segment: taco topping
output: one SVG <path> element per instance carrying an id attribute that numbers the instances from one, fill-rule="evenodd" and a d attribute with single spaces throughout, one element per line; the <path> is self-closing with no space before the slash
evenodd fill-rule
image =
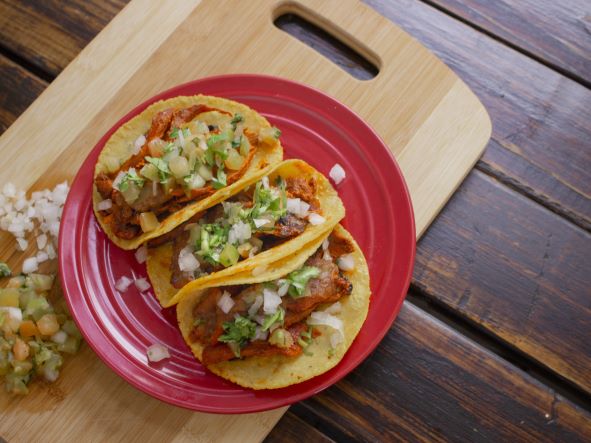
<path id="1" fill-rule="evenodd" d="M 297 177 L 285 180 L 279 177 L 271 184 L 268 177 L 264 177 L 252 187 L 194 217 L 167 234 L 150 242 L 148 246 L 155 247 L 167 242 L 172 242 L 171 283 L 175 288 L 180 288 L 194 279 L 231 266 L 303 233 L 308 223 L 309 215 L 316 214 L 319 205 L 315 196 L 316 186 L 314 180 Z M 297 200 L 297 210 L 292 210 L 287 202 Z M 302 276 L 295 282 L 296 286 L 306 279 L 307 274 Z M 300 208 L 306 207 L 305 214 Z"/>
<path id="2" fill-rule="evenodd" d="M 301 354 L 314 336 L 313 325 L 327 325 L 337 330 L 331 340 L 336 345 L 342 341 L 342 322 L 337 316 L 341 307 L 339 300 L 352 292 L 352 285 L 336 264 L 340 257 L 352 251 L 354 246 L 347 240 L 332 233 L 326 249 L 332 256 L 332 260 L 325 260 L 323 247 L 309 258 L 301 268 L 278 280 L 259 284 L 214 288 L 207 290 L 193 310 L 194 322 L 190 337 L 191 342 L 199 342 L 204 346 L 202 360 L 205 366 L 237 358 L 278 355 L 296 356 Z M 327 304 L 332 304 L 326 311 L 316 312 L 317 308 Z"/>
<path id="3" fill-rule="evenodd" d="M 259 145 L 277 139 L 279 132 L 260 131 L 259 135 L 246 128 L 241 114 L 234 114 L 230 122 L 218 126 L 208 125 L 199 119 L 200 114 L 214 111 L 231 116 L 228 112 L 203 105 L 196 105 L 181 109 L 167 109 L 156 114 L 147 133 L 139 136 L 131 147 L 132 156 L 120 165 L 114 157 L 104 160 L 112 173 L 102 172 L 95 177 L 95 185 L 103 200 L 96 206 L 118 238 L 131 239 L 141 234 L 156 229 L 164 218 L 191 202 L 205 198 L 240 179 L 248 168 Z"/>

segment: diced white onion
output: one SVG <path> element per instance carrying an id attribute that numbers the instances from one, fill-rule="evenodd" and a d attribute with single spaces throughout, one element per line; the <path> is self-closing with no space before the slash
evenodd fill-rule
<path id="1" fill-rule="evenodd" d="M 278 293 L 269 289 L 265 288 L 263 290 L 263 299 L 264 301 L 263 306 L 263 310 L 265 314 L 274 314 L 277 310 L 278 306 L 281 304 L 282 300 Z"/>
<path id="2" fill-rule="evenodd" d="M 352 254 L 345 254 L 347 255 L 343 255 L 337 259 L 337 264 L 340 269 L 344 271 L 352 271 L 355 267 L 355 262 L 354 258 Z"/>
<path id="3" fill-rule="evenodd" d="M 251 272 L 252 276 L 256 277 L 264 273 L 267 269 L 267 265 L 263 265 L 265 264 L 255 267 Z"/>
<path id="4" fill-rule="evenodd" d="M 197 270 L 200 266 L 199 262 L 193 254 L 193 250 L 191 246 L 187 246 L 180 251 L 179 256 L 179 269 L 183 272 L 193 272 Z"/>
<path id="5" fill-rule="evenodd" d="M 151 286 L 149 282 L 144 278 L 139 278 L 134 281 L 134 283 L 136 287 L 140 292 L 144 292 L 151 288 Z"/>
<path id="6" fill-rule="evenodd" d="M 329 175 L 336 185 L 340 184 L 346 177 L 346 175 L 345 171 L 340 164 L 336 163 L 331 169 L 329 173 Z"/>
<path id="7" fill-rule="evenodd" d="M 51 338 L 52 341 L 58 344 L 63 344 L 67 341 L 68 336 L 66 332 L 62 330 L 60 330 L 54 334 Z"/>
<path id="8" fill-rule="evenodd" d="M 115 285 L 115 288 L 120 292 L 125 292 L 131 284 L 133 280 L 125 276 L 121 276 L 117 281 Z"/>
<path id="9" fill-rule="evenodd" d="M 284 281 L 282 281 L 278 288 L 277 292 L 280 297 L 282 297 L 286 295 L 288 291 L 290 286 L 290 282 L 286 280 Z"/>
<path id="10" fill-rule="evenodd" d="M 100 211 L 107 210 L 111 208 L 112 206 L 112 200 L 110 199 L 107 199 L 103 200 L 97 204 L 97 209 Z"/>
<path id="11" fill-rule="evenodd" d="M 48 366 L 43 368 L 43 376 L 46 381 L 50 383 L 54 382 L 58 379 L 59 375 L 59 371 Z"/>
<path id="12" fill-rule="evenodd" d="M 256 296 L 255 300 L 251 306 L 249 307 L 248 312 L 249 317 L 254 317 L 260 308 L 263 304 L 263 296 L 259 295 L 257 296 Z"/>
<path id="13" fill-rule="evenodd" d="M 253 219 L 254 224 L 257 229 L 266 225 L 269 225 L 273 223 L 272 220 L 265 218 L 261 218 L 259 219 Z"/>
<path id="14" fill-rule="evenodd" d="M 25 251 L 27 249 L 28 245 L 28 241 L 23 238 L 17 238 L 16 240 L 18 245 L 18 249 L 21 251 Z"/>
<path id="15" fill-rule="evenodd" d="M 264 176 L 261 180 L 262 184 L 264 189 L 269 189 L 269 180 L 268 176 Z"/>
<path id="16" fill-rule="evenodd" d="M 310 213 L 308 217 L 309 222 L 313 225 L 319 225 L 325 222 L 326 220 L 324 217 L 316 213 Z"/>
<path id="17" fill-rule="evenodd" d="M 123 171 L 119 171 L 119 172 L 113 181 L 113 187 L 118 190 L 119 190 L 119 185 L 127 173 Z"/>
<path id="18" fill-rule="evenodd" d="M 341 312 L 342 308 L 341 302 L 339 300 L 331 305 L 326 309 L 323 311 L 329 314 L 337 314 Z"/>
<path id="19" fill-rule="evenodd" d="M 325 251 L 328 250 L 329 246 L 329 239 L 327 238 L 323 241 L 322 245 L 322 249 Z"/>
<path id="20" fill-rule="evenodd" d="M 326 312 L 316 311 L 311 314 L 307 321 L 308 325 L 328 326 L 334 329 L 344 336 L 343 324 L 342 320 Z"/>
<path id="21" fill-rule="evenodd" d="M 135 140 L 134 145 L 134 149 L 133 154 L 135 154 L 139 153 L 141 149 L 146 142 L 146 137 L 143 135 L 141 135 Z"/>
<path id="22" fill-rule="evenodd" d="M 46 248 L 46 251 L 50 260 L 56 258 L 57 255 L 54 247 L 52 244 L 48 244 Z"/>
<path id="23" fill-rule="evenodd" d="M 245 242 L 250 239 L 252 233 L 250 224 L 246 223 L 242 221 L 239 221 L 233 225 L 230 230 L 228 235 L 228 239 L 229 243 L 234 244 L 240 244 Z"/>
<path id="24" fill-rule="evenodd" d="M 323 251 L 323 259 L 326 261 L 332 261 L 332 257 L 328 249 L 327 249 Z"/>
<path id="25" fill-rule="evenodd" d="M 287 198 L 287 203 L 286 208 L 288 212 L 293 214 L 301 218 L 307 217 L 310 205 L 299 198 Z"/>
<path id="26" fill-rule="evenodd" d="M 139 264 L 143 264 L 147 259 L 147 246 L 143 245 L 137 249 L 135 253 L 135 256 L 136 260 Z"/>
<path id="27" fill-rule="evenodd" d="M 48 254 L 47 253 L 43 251 L 39 251 L 36 256 L 37 261 L 38 263 L 42 263 L 48 260 L 49 258 Z"/>
<path id="28" fill-rule="evenodd" d="M 344 341 L 344 336 L 339 332 L 333 332 L 335 333 L 331 334 L 330 339 L 331 347 L 334 349 L 341 343 Z"/>
<path id="29" fill-rule="evenodd" d="M 40 250 L 44 249 L 47 244 L 47 235 L 43 234 L 41 234 L 36 238 L 37 248 Z"/>
<path id="30" fill-rule="evenodd" d="M 269 331 L 263 331 L 262 327 L 261 326 L 257 326 L 255 330 L 255 334 L 253 338 L 253 340 L 261 340 L 265 341 L 268 339 Z"/>
<path id="31" fill-rule="evenodd" d="M 9 182 L 4 185 L 2 191 L 5 196 L 10 198 L 14 198 L 16 195 L 16 188 L 14 184 Z"/>
<path id="32" fill-rule="evenodd" d="M 170 358 L 170 356 L 168 348 L 161 344 L 152 344 L 146 351 L 147 357 L 150 362 L 158 362 L 164 359 Z"/>
<path id="33" fill-rule="evenodd" d="M 231 310 L 235 303 L 234 302 L 229 292 L 225 291 L 224 291 L 222 295 L 218 301 L 217 302 L 217 306 L 221 309 L 224 314 L 226 314 Z"/>
<path id="34" fill-rule="evenodd" d="M 22 272 L 26 274 L 34 272 L 38 270 L 38 263 L 36 257 L 31 257 L 26 259 L 25 259 L 22 266 Z"/>

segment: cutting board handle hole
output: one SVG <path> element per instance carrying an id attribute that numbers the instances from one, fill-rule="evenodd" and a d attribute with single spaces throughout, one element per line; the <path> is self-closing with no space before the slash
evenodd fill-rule
<path id="1" fill-rule="evenodd" d="M 278 28 L 296 38 L 330 60 L 344 70 L 354 77 L 360 80 L 369 80 L 377 76 L 379 72 L 378 63 L 374 63 L 349 45 L 343 42 L 344 39 L 337 37 L 337 33 L 330 33 L 333 29 L 326 30 L 300 15 L 298 11 L 292 10 L 291 5 L 286 5 L 289 9 L 284 7 L 276 11 L 277 15 L 274 19 L 274 25 Z M 378 60 L 375 55 L 369 54 L 371 58 Z"/>

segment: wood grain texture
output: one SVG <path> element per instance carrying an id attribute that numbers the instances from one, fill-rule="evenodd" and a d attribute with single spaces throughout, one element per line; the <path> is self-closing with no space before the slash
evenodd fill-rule
<path id="1" fill-rule="evenodd" d="M 431 442 L 454 441 L 584 442 L 591 440 L 591 414 L 581 410 L 562 397 L 509 364 L 453 331 L 409 303 L 405 303 L 395 325 L 374 353 L 351 374 L 336 385 L 310 399 L 292 406 L 290 411 L 307 422 L 312 423 L 336 441 L 372 442 L 379 441 L 420 441 Z"/>
<path id="2" fill-rule="evenodd" d="M 591 235 L 479 172 L 475 171 L 469 177 L 419 243 L 413 279 L 413 283 L 433 298 L 465 316 L 591 394 L 591 321 L 591 275 L 589 267 L 591 260 Z"/>
<path id="3" fill-rule="evenodd" d="M 3 172 L 3 181 L 11 180 L 21 187 L 43 188 L 72 177 L 91 148 L 116 120 L 136 104 L 164 89 L 202 76 L 233 72 L 259 72 L 292 78 L 326 91 L 354 109 L 377 129 L 392 149 L 406 175 L 416 211 L 417 231 L 422 232 L 476 161 L 490 134 L 490 122 L 483 107 L 465 85 L 446 67 L 420 45 L 370 9 L 350 0 L 325 2 L 309 0 L 287 4 L 280 1 L 227 3 L 209 2 L 178 2 L 174 8 L 168 3 L 133 1 L 74 60 L 23 115 L 0 139 L 0 152 L 13 169 Z M 205 430 L 214 437 L 223 432 L 231 438 L 239 438 L 230 429 L 240 429 L 235 417 L 204 419 L 198 414 L 191 414 L 187 429 L 187 413 L 147 399 L 104 368 L 89 351 L 71 361 L 72 374 L 63 377 L 64 399 L 52 407 L 51 414 L 37 415 L 32 423 L 30 413 L 39 397 L 31 396 L 1 408 L 0 424 L 9 423 L 11 438 L 27 422 L 29 435 L 36 436 L 43 432 L 57 439 L 61 434 L 52 416 L 72 417 L 68 438 L 74 440 L 97 431 L 100 440 L 101 412 L 108 409 L 109 430 L 114 439 L 149 438 L 159 433 L 144 423 L 154 417 L 166 416 L 166 423 L 176 423 L 167 430 L 181 440 Z M 321 27 L 328 29 L 380 67 L 380 76 L 366 82 L 356 80 L 308 47 L 275 27 L 273 18 L 294 8 Z M 251 420 L 243 439 L 255 440 L 270 429 L 285 408 Z M 219 38 L 221 27 L 243 30 L 242 39 Z M 29 162 L 26 153 L 43 143 L 43 161 Z M 170 64 L 171 54 L 186 62 Z M 44 124 L 50 111 L 53 125 Z M 76 385 L 81 378 L 85 386 Z M 167 414 L 158 414 L 165 407 Z"/>
<path id="4" fill-rule="evenodd" d="M 61 376 L 56 383 L 46 386 L 33 383 L 31 391 L 26 397 L 10 397 L 3 390 L 0 394 L 0 436 L 11 443 L 40 441 L 51 442 L 102 441 L 149 442 L 214 442 L 261 441 L 283 413 L 284 409 L 262 413 L 229 416 L 197 413 L 168 405 L 133 388 L 100 361 L 87 345 L 83 345 L 79 354 L 69 359 L 64 366 Z"/>
<path id="5" fill-rule="evenodd" d="M 286 443 L 290 442 L 309 443 L 330 443 L 335 441 L 311 425 L 314 421 L 301 418 L 290 410 L 288 410 L 265 439 L 265 443 Z"/>
<path id="6" fill-rule="evenodd" d="M 589 144 L 591 137 L 591 91 L 533 60 L 480 33 L 456 20 L 417 0 L 394 2 L 379 0 L 367 0 L 368 4 L 400 26 L 423 43 L 459 74 L 483 101 L 493 120 L 493 136 L 479 164 L 481 168 L 562 215 L 566 216 L 585 229 L 591 229 L 591 151 Z"/>
<path id="7" fill-rule="evenodd" d="M 10 60 L 5 57 L 0 55 L 0 78 L 2 79 L 0 83 L 0 135 L 4 132 L 16 119 L 37 97 L 46 88 L 47 83 L 40 79 Z"/>
<path id="8" fill-rule="evenodd" d="M 49 77 L 54 77 L 62 71 L 86 45 L 123 7 L 127 2 L 123 0 L 89 1 L 73 0 L 46 0 L 42 1 L 30 0 L 0 0 L 0 47 L 25 60 L 32 66 L 48 74 Z"/>
<path id="9" fill-rule="evenodd" d="M 561 71 L 580 79 L 588 85 L 591 85 L 591 6 L 587 0 L 570 0 L 566 2 L 559 2 L 548 0 L 498 0 L 494 1 L 480 0 L 430 0 L 428 1 L 497 37 Z"/>

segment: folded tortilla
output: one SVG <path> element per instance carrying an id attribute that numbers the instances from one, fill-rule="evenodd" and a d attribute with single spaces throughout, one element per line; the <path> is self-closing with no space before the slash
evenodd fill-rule
<path id="1" fill-rule="evenodd" d="M 262 128 L 271 128 L 269 122 L 261 115 L 247 106 L 231 100 L 211 96 L 198 95 L 194 96 L 181 96 L 157 102 L 118 128 L 106 143 L 96 164 L 94 178 L 100 173 L 114 174 L 122 164 L 133 155 L 135 141 L 150 129 L 153 117 L 160 112 L 170 108 L 181 109 L 200 104 L 227 112 L 229 114 L 213 111 L 201 113 L 195 118 L 209 125 L 220 125 L 231 121 L 232 115 L 239 114 L 243 117 L 243 126 L 256 135 Z M 283 149 L 278 139 L 270 143 L 258 144 L 253 158 L 242 176 L 235 182 L 202 199 L 191 201 L 159 222 L 159 227 L 149 232 L 145 232 L 131 239 L 121 238 L 114 234 L 113 229 L 96 205 L 103 199 L 93 184 L 93 205 L 95 214 L 100 225 L 109 238 L 118 246 L 127 250 L 136 248 L 148 240 L 157 237 L 170 231 L 197 213 L 214 205 L 218 202 L 229 198 L 270 171 L 272 167 L 283 159 Z"/>
<path id="2" fill-rule="evenodd" d="M 302 160 L 287 160 L 274 167 L 267 175 L 271 183 L 279 176 L 285 179 L 292 177 L 314 178 L 317 192 L 315 196 L 319 204 L 319 212 L 326 219 L 323 223 L 315 225 L 308 224 L 303 233 L 279 245 L 237 263 L 222 270 L 198 278 L 188 283 L 179 290 L 173 287 L 170 282 L 171 276 L 172 246 L 168 243 L 155 248 L 148 248 L 147 270 L 155 293 L 162 306 L 169 307 L 179 302 L 184 296 L 201 288 L 217 284 L 239 274 L 243 276 L 248 275 L 248 282 L 253 283 L 267 280 L 272 272 L 276 273 L 277 268 L 274 263 L 282 261 L 287 257 L 290 265 L 281 265 L 292 267 L 299 262 L 303 262 L 309 253 L 308 245 L 327 235 L 345 215 L 345 209 L 338 195 L 326 177 Z"/>
<path id="3" fill-rule="evenodd" d="M 254 389 L 276 389 L 299 383 L 325 373 L 340 362 L 358 334 L 367 316 L 371 295 L 367 263 L 361 250 L 351 235 L 339 224 L 334 229 L 334 234 L 345 239 L 352 244 L 354 249 L 351 254 L 354 260 L 354 269 L 341 273 L 352 283 L 352 293 L 340 298 L 341 312 L 334 315 L 343 321 L 344 337 L 342 342 L 333 347 L 330 340 L 335 331 L 330 326 L 313 326 L 321 333 L 305 348 L 305 352 L 294 358 L 282 355 L 264 356 L 254 356 L 211 364 L 206 367 L 214 373 L 241 386 Z M 194 309 L 207 289 L 217 284 L 212 284 L 190 293 L 177 304 L 177 317 L 182 335 L 197 359 L 202 362 L 204 346 L 191 340 L 190 335 L 194 327 Z M 248 273 L 237 273 L 217 285 L 230 286 L 250 282 Z M 306 246 L 306 259 L 315 253 L 319 246 L 317 242 Z M 280 277 L 286 276 L 294 268 L 288 265 Z M 278 278 L 275 274 L 264 281 L 270 281 Z"/>

